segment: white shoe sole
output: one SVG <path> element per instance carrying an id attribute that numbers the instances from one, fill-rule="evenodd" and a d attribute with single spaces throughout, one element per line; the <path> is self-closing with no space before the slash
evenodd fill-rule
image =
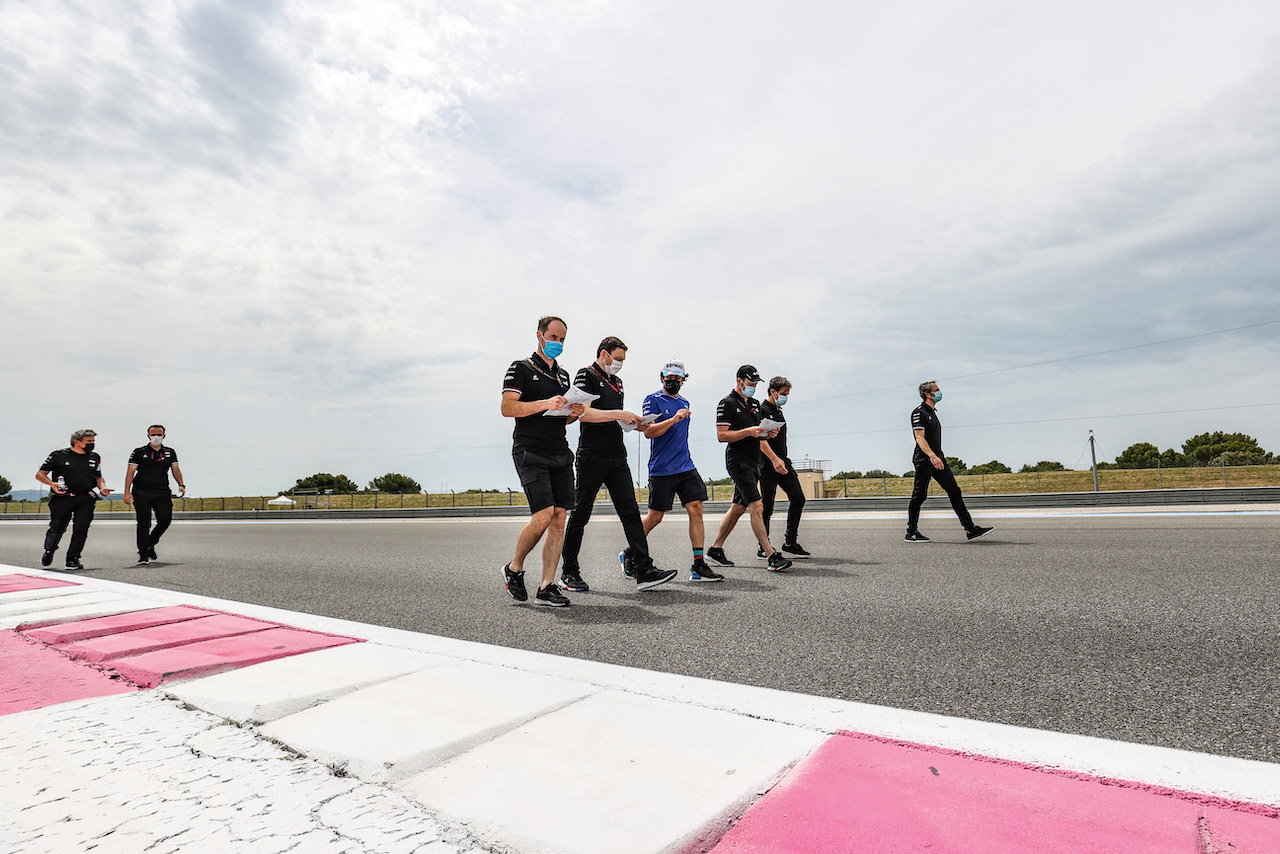
<path id="1" fill-rule="evenodd" d="M 643 583 L 637 582 L 637 590 L 642 591 L 651 589 L 666 583 L 672 580 L 677 576 L 674 572 L 671 575 L 655 580 Z"/>

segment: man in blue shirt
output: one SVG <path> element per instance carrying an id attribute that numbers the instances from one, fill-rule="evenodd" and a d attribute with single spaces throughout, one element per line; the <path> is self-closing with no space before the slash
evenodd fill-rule
<path id="1" fill-rule="evenodd" d="M 679 394 L 688 374 L 682 361 L 669 360 L 659 374 L 663 389 L 646 397 L 642 409 L 642 416 L 656 416 L 657 420 L 644 428 L 644 435 L 651 440 L 649 460 L 649 510 L 643 522 L 646 536 L 663 520 L 664 514 L 672 508 L 674 497 L 678 495 L 688 515 L 693 558 L 690 580 L 694 582 L 721 582 L 725 577 L 711 569 L 704 560 L 704 545 L 703 502 L 708 499 L 705 485 L 692 461 L 688 445 L 690 402 Z M 626 552 L 620 554 L 625 570 L 627 566 Z"/>

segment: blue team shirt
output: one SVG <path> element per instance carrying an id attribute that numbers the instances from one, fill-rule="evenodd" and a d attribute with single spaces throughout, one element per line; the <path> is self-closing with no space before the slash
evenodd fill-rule
<path id="1" fill-rule="evenodd" d="M 674 425 L 662 435 L 652 439 L 648 464 L 650 477 L 664 476 L 684 473 L 695 469 L 689 450 L 688 437 L 691 417 Z M 682 397 L 671 397 L 663 391 L 657 391 L 644 399 L 641 415 L 658 414 L 658 422 L 670 419 L 681 409 L 691 409 L 689 401 Z"/>

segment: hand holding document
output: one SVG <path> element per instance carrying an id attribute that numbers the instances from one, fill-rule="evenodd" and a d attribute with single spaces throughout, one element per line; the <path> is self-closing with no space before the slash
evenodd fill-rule
<path id="1" fill-rule="evenodd" d="M 599 398 L 599 395 L 594 395 L 586 392 L 575 386 L 571 386 L 564 396 L 567 401 L 566 408 L 557 410 L 548 410 L 543 414 L 547 416 L 557 416 L 566 417 L 577 414 L 567 407 L 577 405 L 584 405 Z"/>
<path id="2" fill-rule="evenodd" d="M 633 425 L 619 422 L 623 432 L 630 432 L 635 430 L 639 426 L 647 426 L 652 424 L 658 419 L 659 415 L 655 413 L 644 416 L 640 425 Z"/>
<path id="3" fill-rule="evenodd" d="M 785 426 L 783 422 L 779 422 L 768 418 L 763 418 L 759 426 L 761 429 L 762 433 L 770 433 Z"/>

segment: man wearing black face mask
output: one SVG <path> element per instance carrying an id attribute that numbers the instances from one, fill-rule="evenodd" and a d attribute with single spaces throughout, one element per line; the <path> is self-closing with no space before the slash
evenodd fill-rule
<path id="1" fill-rule="evenodd" d="M 41 566 L 50 566 L 61 539 L 69 523 L 74 525 L 66 559 L 66 568 L 71 569 L 84 569 L 80 559 L 99 495 L 104 497 L 110 495 L 102 476 L 100 456 L 94 452 L 96 432 L 86 429 L 72 433 L 70 447 L 51 452 L 36 475 L 36 480 L 50 487 L 50 523 L 45 539 Z"/>
<path id="2" fill-rule="evenodd" d="M 779 472 L 776 465 L 764 465 L 761 470 L 760 486 L 763 505 L 763 519 L 766 535 L 769 532 L 777 488 L 781 487 L 789 500 L 785 536 L 781 550 L 785 555 L 795 558 L 808 558 L 811 554 L 798 543 L 798 530 L 806 498 L 788 454 L 786 433 L 787 429 L 783 408 L 791 392 L 791 383 L 786 377 L 776 376 L 770 380 L 768 387 L 768 398 L 760 404 L 759 411 L 762 418 L 784 424 L 767 443 L 783 464 L 783 471 Z M 763 549 L 758 549 L 757 558 L 767 559 Z"/>
<path id="3" fill-rule="evenodd" d="M 913 452 L 913 463 L 915 471 L 913 493 L 908 506 L 908 525 L 905 541 L 913 543 L 929 542 L 929 538 L 918 531 L 919 514 L 928 492 L 930 480 L 937 480 L 949 497 L 952 507 L 964 529 L 968 540 L 974 540 L 991 532 L 993 528 L 980 526 L 974 523 L 964 503 L 961 491 L 950 468 L 946 463 L 941 444 L 941 424 L 935 412 L 936 405 L 942 398 L 942 392 L 935 381 L 925 381 L 918 386 L 918 392 L 924 402 L 911 413 L 912 428 L 915 441 Z"/>
<path id="4" fill-rule="evenodd" d="M 633 428 L 642 424 L 642 417 L 623 409 L 623 385 L 619 375 L 627 354 L 627 346 L 617 337 L 607 337 L 598 345 L 596 361 L 578 372 L 573 385 L 598 398 L 584 411 L 576 460 L 577 480 L 576 503 L 569 517 L 564 539 L 562 583 L 570 592 L 586 592 L 590 589 L 581 574 L 578 560 L 586 526 L 591 517 L 594 503 L 601 486 L 606 486 L 625 533 L 637 590 L 647 590 L 669 581 L 677 575 L 674 570 L 658 571 L 650 557 L 625 450 L 623 424 Z"/>
<path id="5" fill-rule="evenodd" d="M 138 565 L 147 565 L 157 558 L 155 547 L 172 522 L 172 496 L 169 484 L 170 470 L 174 474 L 181 496 L 185 496 L 185 487 L 176 452 L 164 444 L 165 428 L 157 424 L 148 427 L 148 444 L 134 450 L 129 458 L 123 491 L 123 499 L 126 505 L 132 503 L 135 509 L 137 526 Z M 155 528 L 150 527 L 153 511 L 155 516 Z"/>

